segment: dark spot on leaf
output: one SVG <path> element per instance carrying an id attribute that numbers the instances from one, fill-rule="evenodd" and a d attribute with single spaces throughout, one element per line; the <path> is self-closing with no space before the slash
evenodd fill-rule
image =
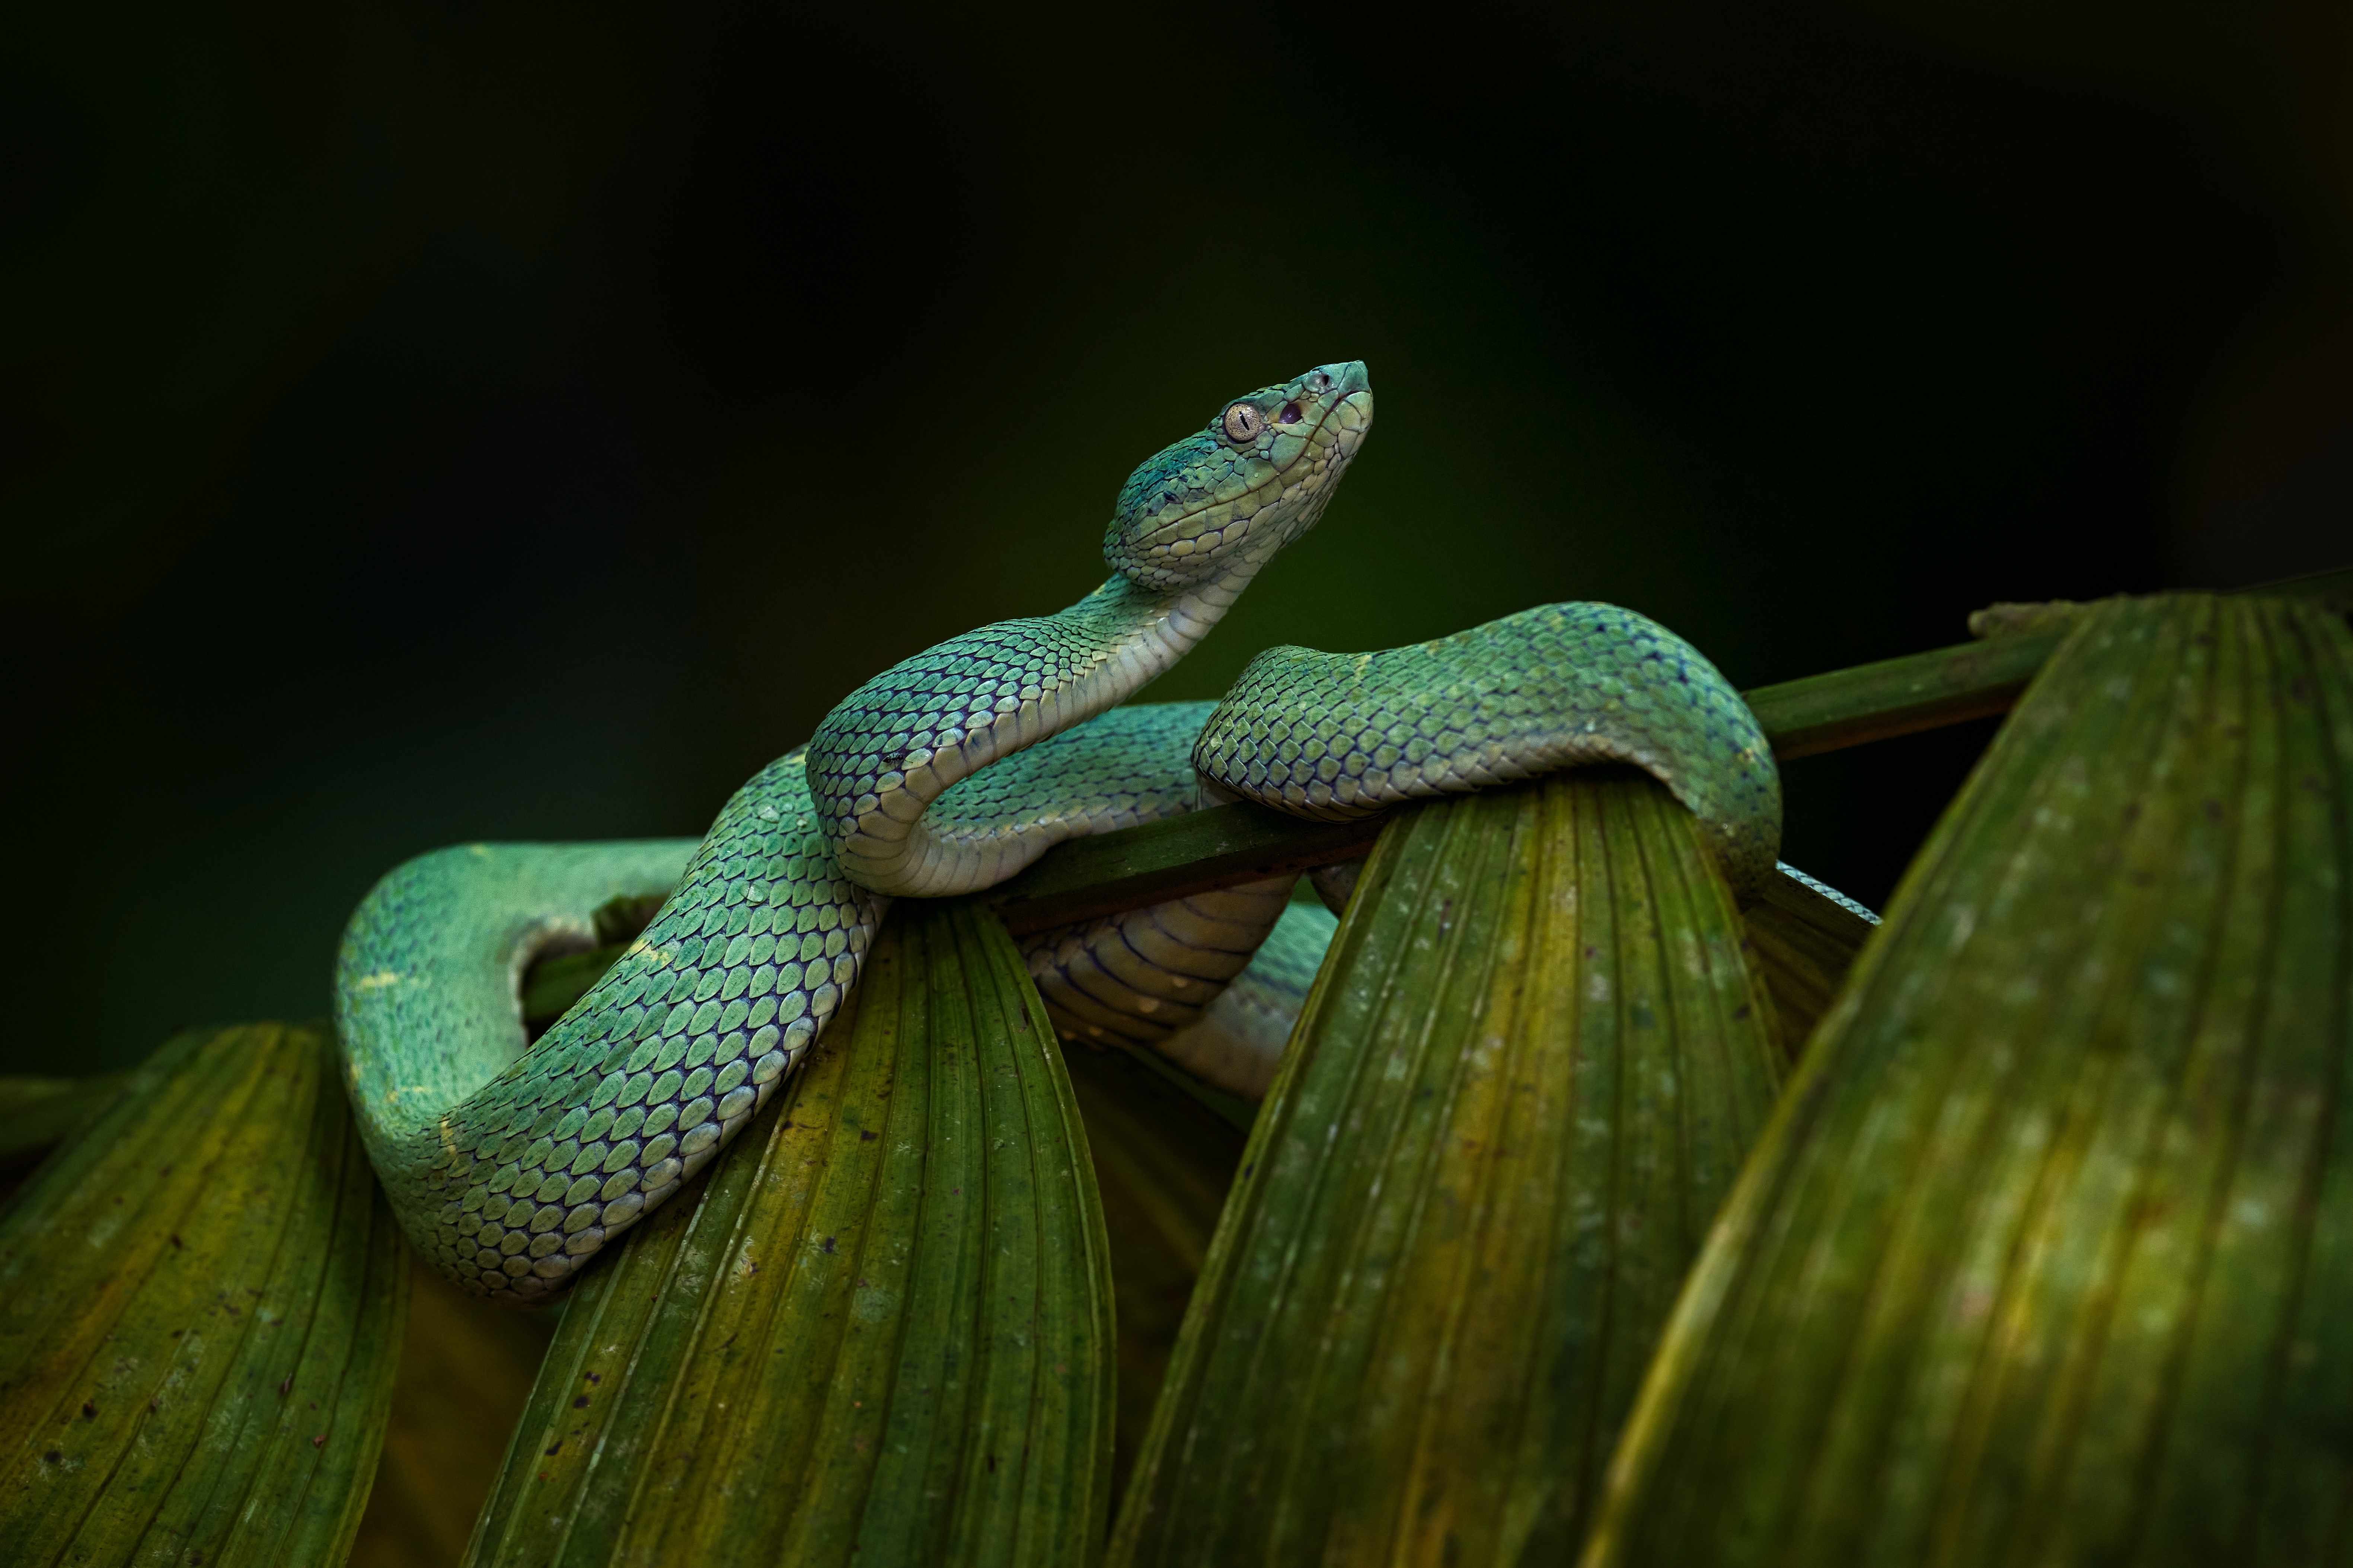
<path id="1" fill-rule="evenodd" d="M 58 1464 L 62 1462 L 62 1453 L 53 1448 L 43 1455 L 44 1462 L 51 1464 Z"/>
<path id="2" fill-rule="evenodd" d="M 559 1451 L 562 1445 L 562 1439 L 560 1438 L 543 1451 L 548 1456 L 554 1456 Z"/>
<path id="3" fill-rule="evenodd" d="M 86 1401 L 81 1407 L 82 1417 L 86 1420 L 94 1419 L 97 1414 L 97 1409 L 93 1402 Z"/>
<path id="4" fill-rule="evenodd" d="M 1744 1004 L 1737 1007 L 1732 1016 L 1736 1021 L 1747 1019 L 1751 1013 L 1751 1006 L 1747 1004 Z"/>
<path id="5" fill-rule="evenodd" d="M 821 1250 L 829 1256 L 837 1253 L 836 1237 L 829 1236 L 823 1238 L 821 1245 Z"/>
<path id="6" fill-rule="evenodd" d="M 311 1442 L 314 1449 L 322 1449 L 327 1439 L 325 1434 L 317 1434 L 312 1437 Z"/>
<path id="7" fill-rule="evenodd" d="M 576 1409 L 587 1407 L 590 1402 L 589 1398 L 586 1394 L 575 1397 L 571 1405 Z"/>
<path id="8" fill-rule="evenodd" d="M 175 1249 L 184 1249 L 184 1243 L 181 1237 L 175 1234 L 171 1234 L 168 1238 L 172 1247 Z"/>
<path id="9" fill-rule="evenodd" d="M 294 1380 L 294 1375 L 290 1371 L 279 1385 L 279 1392 L 281 1398 L 290 1395 Z"/>
<path id="10" fill-rule="evenodd" d="M 862 1131 L 859 1133 L 860 1142 L 875 1141 L 877 1135 L 873 1131 Z"/>

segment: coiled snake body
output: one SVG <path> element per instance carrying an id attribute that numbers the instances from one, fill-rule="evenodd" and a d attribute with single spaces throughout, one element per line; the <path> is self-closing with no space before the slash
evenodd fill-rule
<path id="1" fill-rule="evenodd" d="M 850 988 L 892 898 L 968 893 L 1012 875 L 1055 842 L 1239 797 L 1314 816 L 1346 815 L 1600 758 L 1634 763 L 1660 776 L 1696 814 L 1736 888 L 1772 876 L 1780 815 L 1778 773 L 1752 715 L 1704 658 L 1660 626 L 1611 605 L 1550 605 L 1419 647 L 1352 657 L 1280 647 L 1260 656 L 1223 702 L 1116 706 L 1202 637 L 1266 561 L 1316 523 L 1369 428 L 1373 403 L 1364 365 L 1348 362 L 1247 395 L 1135 470 L 1121 491 L 1103 549 L 1112 579 L 1059 615 L 987 626 L 925 650 L 869 681 L 832 710 L 807 747 L 774 762 L 735 793 L 703 839 L 581 846 L 470 845 L 420 857 L 388 874 L 353 913 L 338 958 L 336 1018 L 353 1102 L 375 1163 L 413 1242 L 468 1289 L 515 1301 L 547 1297 L 606 1243 L 681 1189 L 756 1112 L 809 1049 Z M 1178 900 L 1033 940 L 1029 965 L 1064 1032 L 1149 1040 L 1196 1021 L 1267 940 L 1269 984 L 1309 971 L 1329 921 L 1285 911 L 1288 880 Z M 543 1037 L 525 1048 L 516 984 L 538 953 L 589 942 L 589 911 L 612 898 L 667 892 L 667 901 L 619 961 Z"/>

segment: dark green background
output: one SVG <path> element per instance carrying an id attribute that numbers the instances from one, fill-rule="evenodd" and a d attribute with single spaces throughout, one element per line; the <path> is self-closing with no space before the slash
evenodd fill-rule
<path id="1" fill-rule="evenodd" d="M 1099 579 L 1099 531 L 1126 470 L 1235 393 L 1337 356 L 1370 362 L 1378 430 L 1321 530 L 1276 565 L 1160 694 L 1209 696 L 1270 642 L 1360 649 L 1427 637 L 1546 599 L 1604 597 L 1658 616 L 1750 685 L 1953 641 L 1984 601 L 2246 582 L 2353 559 L 2353 130 L 2344 93 L 2349 8 L 1882 5 L 1426 8 L 1409 26 L 1349 6 L 993 7 L 984 22 L 862 8 L 225 5 L 138 14 L 37 7 L 0 52 L 5 496 L 14 994 L 5 1064 L 81 1068 L 131 1059 L 179 1023 L 320 1012 L 339 921 L 377 873 L 452 839 L 686 834 L 866 674 L 971 624 L 1060 606 Z M 1790 767 L 1788 858 L 1879 900 L 1985 737 L 1982 727 Z"/>

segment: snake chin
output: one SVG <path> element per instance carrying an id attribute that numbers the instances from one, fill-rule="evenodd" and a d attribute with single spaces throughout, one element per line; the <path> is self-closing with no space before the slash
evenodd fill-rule
<path id="1" fill-rule="evenodd" d="M 1205 426 L 1138 466 L 1121 490 L 1103 545 L 1106 564 L 1143 588 L 1163 592 L 1208 583 L 1240 570 L 1246 574 L 1314 527 L 1371 426 L 1373 402 L 1366 368 L 1360 360 L 1324 365 L 1225 403 Z"/>

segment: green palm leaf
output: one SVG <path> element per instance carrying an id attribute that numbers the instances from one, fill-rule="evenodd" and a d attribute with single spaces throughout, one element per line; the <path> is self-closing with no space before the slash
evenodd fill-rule
<path id="1" fill-rule="evenodd" d="M 1044 1010 L 1003 930 L 974 906 L 909 903 L 887 927 L 845 1016 L 767 1123 L 719 1163 L 706 1185 L 646 1224 L 573 1293 L 469 1555 L 474 1563 L 1084 1563 L 1099 1541 L 1109 1498 L 1113 1352 L 1105 1242 L 1082 1131 Z"/>
<path id="2" fill-rule="evenodd" d="M 1649 779 L 1586 773 L 1401 812 L 1366 868 L 1258 1126 L 1194 1302 L 1110 1556 L 1114 1564 L 1331 1561 L 1490 1562 L 1573 1548 L 1596 1481 L 1685 1269 L 1770 1106 L 1782 1072 L 1764 993 L 1742 961 L 1740 923 L 1688 813 Z"/>
<path id="3" fill-rule="evenodd" d="M 0 1560 L 14 1565 L 144 1561 L 217 1564 L 340 1562 L 349 1548 L 376 1459 L 407 1300 L 406 1257 L 345 1104 L 330 1045 L 321 1029 L 265 1025 L 180 1036 L 132 1076 L 110 1107 L 47 1163 L 0 1219 Z"/>
<path id="4" fill-rule="evenodd" d="M 1936 830 L 1811 1048 L 1693 1279 L 1620 1454 L 1588 1564 L 2303 1563 L 2339 1560 L 2353 1540 L 2353 1144 L 2343 1120 L 2353 1058 L 2353 642 L 2340 620 L 2290 602 L 2177 597 L 2090 608 Z"/>

